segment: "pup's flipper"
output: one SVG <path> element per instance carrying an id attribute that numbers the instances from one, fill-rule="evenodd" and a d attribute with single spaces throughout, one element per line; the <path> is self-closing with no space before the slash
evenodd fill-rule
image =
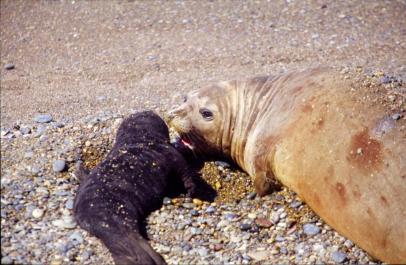
<path id="1" fill-rule="evenodd" d="M 113 258 L 116 265 L 132 265 L 141 264 L 162 265 L 166 263 L 162 256 L 152 249 L 147 240 L 142 237 L 139 233 L 129 231 L 125 236 L 119 236 L 118 234 L 112 235 L 108 235 L 101 237 L 102 240 L 111 252 Z"/>
<path id="2" fill-rule="evenodd" d="M 78 178 L 80 182 L 84 181 L 88 176 L 90 172 L 90 170 L 86 169 L 83 165 L 83 163 L 77 163 L 77 168 L 74 174 Z"/>

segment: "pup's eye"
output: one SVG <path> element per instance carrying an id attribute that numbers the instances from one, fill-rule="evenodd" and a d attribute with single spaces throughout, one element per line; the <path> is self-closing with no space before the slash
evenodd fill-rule
<path id="1" fill-rule="evenodd" d="M 212 120 L 213 118 L 213 114 L 210 110 L 203 108 L 204 109 L 200 109 L 199 111 L 203 118 L 207 120 Z"/>

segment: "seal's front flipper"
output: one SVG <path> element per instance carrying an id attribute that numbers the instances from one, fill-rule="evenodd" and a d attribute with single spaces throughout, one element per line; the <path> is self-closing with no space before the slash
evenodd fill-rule
<path id="1" fill-rule="evenodd" d="M 257 194 L 261 197 L 272 193 L 272 192 L 280 190 L 281 186 L 281 184 L 277 181 L 273 175 L 272 173 L 271 177 L 264 172 L 260 172 L 256 174 L 254 181 L 254 187 Z"/>

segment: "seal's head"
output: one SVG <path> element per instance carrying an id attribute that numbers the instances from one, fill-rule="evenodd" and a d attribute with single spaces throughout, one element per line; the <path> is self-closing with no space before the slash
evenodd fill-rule
<path id="1" fill-rule="evenodd" d="M 178 107 L 169 112 L 170 120 L 170 125 L 179 133 L 183 143 L 197 153 L 205 155 L 210 155 L 211 157 L 219 155 L 223 139 L 224 123 L 227 118 L 223 110 L 224 108 L 225 87 L 219 85 L 215 85 L 189 92 L 184 98 L 184 102 Z"/>

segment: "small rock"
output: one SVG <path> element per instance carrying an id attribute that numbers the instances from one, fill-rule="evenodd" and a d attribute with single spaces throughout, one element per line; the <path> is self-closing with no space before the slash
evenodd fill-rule
<path id="1" fill-rule="evenodd" d="M 273 224 L 277 224 L 279 222 L 280 218 L 278 213 L 274 212 L 271 214 L 271 220 Z"/>
<path id="2" fill-rule="evenodd" d="M 252 226 L 250 225 L 252 224 L 246 223 L 242 223 L 240 226 L 240 228 L 242 231 L 246 231 L 250 230 Z"/>
<path id="3" fill-rule="evenodd" d="M 256 195 L 256 192 L 250 192 L 247 197 L 247 199 L 251 200 L 255 199 Z"/>
<path id="4" fill-rule="evenodd" d="M 4 68 L 7 70 L 11 70 L 15 68 L 15 65 L 11 63 L 8 63 L 4 65 Z M 3 265 L 3 262 L 2 263 Z"/>
<path id="5" fill-rule="evenodd" d="M 221 251 L 219 250 L 223 249 L 223 245 L 219 243 L 213 245 L 213 250 L 216 251 Z"/>
<path id="6" fill-rule="evenodd" d="M 190 214 L 193 216 L 198 216 L 199 214 L 199 212 L 197 210 L 193 209 L 190 211 Z"/>
<path id="7" fill-rule="evenodd" d="M 183 202 L 182 207 L 189 209 L 193 209 L 195 206 L 195 204 L 191 203 L 184 203 Z"/>
<path id="8" fill-rule="evenodd" d="M 71 229 L 75 228 L 77 224 L 73 216 L 65 216 L 63 219 L 64 223 L 64 227 L 70 229 Z"/>
<path id="9" fill-rule="evenodd" d="M 171 205 L 172 203 L 171 199 L 168 197 L 164 197 L 163 202 L 164 205 Z"/>
<path id="10" fill-rule="evenodd" d="M 227 162 L 221 161 L 216 161 L 214 162 L 216 166 L 225 168 L 229 168 L 230 166 Z"/>
<path id="11" fill-rule="evenodd" d="M 351 248 L 355 245 L 354 244 L 351 240 L 347 240 L 344 242 L 344 246 L 346 246 L 347 248 Z"/>
<path id="12" fill-rule="evenodd" d="M 82 255 L 81 256 L 81 260 L 79 261 L 83 261 L 82 262 L 87 260 L 92 256 L 93 252 L 91 251 L 84 251 Z"/>
<path id="13" fill-rule="evenodd" d="M 34 119 L 35 122 L 42 123 L 48 123 L 52 121 L 53 119 L 51 115 L 49 114 L 39 114 L 41 115 L 37 115 Z"/>
<path id="14" fill-rule="evenodd" d="M 5 256 L 1 258 L 1 264 L 7 265 L 12 264 L 13 264 L 13 259 L 7 256 Z"/>
<path id="15" fill-rule="evenodd" d="M 231 213 L 226 213 L 224 216 L 226 220 L 230 221 L 236 218 L 237 216 L 235 214 Z"/>
<path id="16" fill-rule="evenodd" d="M 208 213 L 214 213 L 216 210 L 217 209 L 213 206 L 209 206 L 206 210 L 205 212 Z"/>
<path id="17" fill-rule="evenodd" d="M 37 219 L 41 218 L 43 215 L 44 214 L 44 210 L 42 209 L 37 208 L 32 211 L 32 216 Z"/>
<path id="18" fill-rule="evenodd" d="M 269 251 L 265 250 L 261 250 L 263 251 L 259 251 L 251 252 L 247 253 L 248 256 L 253 259 L 257 261 L 261 261 L 266 260 L 269 256 L 270 255 Z"/>
<path id="19" fill-rule="evenodd" d="M 197 251 L 197 252 L 200 256 L 204 257 L 208 255 L 208 251 L 207 249 L 202 247 L 203 248 L 199 248 Z"/>
<path id="20" fill-rule="evenodd" d="M 64 171 L 66 167 L 66 163 L 65 160 L 62 160 L 58 159 L 60 160 L 55 160 L 53 164 L 53 171 L 56 172 L 60 172 Z"/>
<path id="21" fill-rule="evenodd" d="M 381 78 L 380 80 L 382 84 L 387 84 L 392 82 L 391 78 L 385 75 L 386 76 L 381 77 Z"/>
<path id="22" fill-rule="evenodd" d="M 66 208 L 70 210 L 74 209 L 73 208 L 74 203 L 73 199 L 68 199 L 65 205 Z"/>
<path id="23" fill-rule="evenodd" d="M 294 200 L 290 205 L 290 207 L 294 208 L 298 208 L 301 204 L 302 206 L 302 202 L 297 200 Z"/>
<path id="24" fill-rule="evenodd" d="M 248 218 L 253 219 L 254 219 L 258 216 L 254 213 L 249 213 L 248 216 Z"/>
<path id="25" fill-rule="evenodd" d="M 82 235 L 78 232 L 76 232 L 72 233 L 69 237 L 69 238 L 71 241 L 75 241 L 79 244 L 82 244 L 83 243 L 83 239 Z"/>
<path id="26" fill-rule="evenodd" d="M 317 226 L 313 224 L 307 224 L 303 225 L 303 227 L 304 233 L 310 236 L 315 235 L 319 233 L 320 233 L 320 228 Z"/>
<path id="27" fill-rule="evenodd" d="M 285 238 L 279 235 L 278 234 L 275 238 L 275 241 L 278 242 L 282 242 L 286 240 Z"/>
<path id="28" fill-rule="evenodd" d="M 346 254 L 340 251 L 334 251 L 331 255 L 332 260 L 337 263 L 341 263 L 345 261 L 347 258 Z"/>
<path id="29" fill-rule="evenodd" d="M 256 224 L 260 227 L 264 228 L 268 228 L 272 226 L 272 222 L 269 220 L 265 218 L 257 218 L 255 221 Z"/>
<path id="30" fill-rule="evenodd" d="M 201 206 L 203 203 L 200 199 L 194 198 L 192 202 L 197 206 Z"/>
<path id="31" fill-rule="evenodd" d="M 19 129 L 21 130 L 20 131 L 22 135 L 26 135 L 31 133 L 31 128 L 27 127 L 23 127 Z"/>
<path id="32" fill-rule="evenodd" d="M 396 100 L 396 96 L 394 95 L 389 95 L 388 97 L 389 101 L 394 102 Z"/>
<path id="33" fill-rule="evenodd" d="M 399 120 L 401 118 L 401 114 L 397 113 L 396 113 L 391 116 L 393 120 Z"/>

